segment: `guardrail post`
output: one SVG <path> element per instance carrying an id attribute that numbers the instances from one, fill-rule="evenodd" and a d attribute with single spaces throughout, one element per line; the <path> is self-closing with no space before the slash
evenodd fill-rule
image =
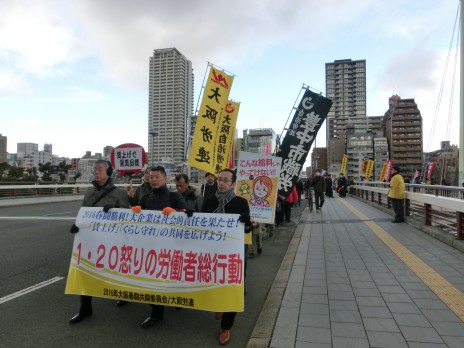
<path id="1" fill-rule="evenodd" d="M 378 205 L 381 205 L 382 204 L 381 199 L 382 196 L 380 192 L 378 194 Z"/>
<path id="2" fill-rule="evenodd" d="M 424 204 L 424 224 L 427 226 L 431 226 L 431 222 L 432 214 L 431 204 Z"/>
<path id="3" fill-rule="evenodd" d="M 392 208 L 391 200 L 388 196 L 387 198 L 387 208 L 390 209 Z"/>
<path id="4" fill-rule="evenodd" d="M 464 213 L 460 212 L 456 212 L 456 219 L 457 235 L 457 239 L 460 240 L 464 239 Z"/>
<path id="5" fill-rule="evenodd" d="M 374 193 L 375 192 L 371 191 L 371 201 L 374 202 L 375 201 L 374 198 Z"/>
<path id="6" fill-rule="evenodd" d="M 410 199 L 405 199 L 404 204 L 405 202 L 404 206 L 404 210 L 405 216 L 410 216 Z"/>

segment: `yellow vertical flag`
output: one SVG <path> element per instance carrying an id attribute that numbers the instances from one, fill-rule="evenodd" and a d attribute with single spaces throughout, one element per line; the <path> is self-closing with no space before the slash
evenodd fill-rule
<path id="1" fill-rule="evenodd" d="M 361 175 L 366 176 L 367 171 L 368 163 L 369 160 L 363 160 L 362 166 L 361 169 Z"/>
<path id="2" fill-rule="evenodd" d="M 340 173 L 344 175 L 346 174 L 346 170 L 348 159 L 348 155 L 346 154 L 344 154 L 342 162 L 341 167 Z"/>
<path id="3" fill-rule="evenodd" d="M 372 175 L 374 167 L 374 161 L 372 160 L 368 160 L 367 168 L 366 173 L 365 180 L 368 181 Z"/>
<path id="4" fill-rule="evenodd" d="M 224 132 L 221 132 L 223 125 L 223 119 L 229 114 L 225 109 L 228 105 L 228 99 L 233 81 L 233 76 L 229 75 L 211 65 L 207 81 L 203 93 L 202 102 L 201 102 L 189 154 L 188 163 L 191 166 L 207 172 L 216 173 L 218 167 L 223 166 L 224 168 L 229 164 L 226 162 L 222 163 L 218 163 L 219 148 L 221 144 L 221 139 L 224 140 Z"/>
<path id="5" fill-rule="evenodd" d="M 234 149 L 233 145 L 234 139 L 235 129 L 237 121 L 240 104 L 241 103 L 229 100 L 224 110 L 225 112 L 223 117 L 221 117 L 221 126 L 219 132 L 219 145 L 216 152 L 216 160 L 217 164 L 216 169 L 216 174 L 222 169 L 232 167 L 230 165 L 233 161 L 233 153 Z"/>
<path id="6" fill-rule="evenodd" d="M 381 173 L 379 179 L 380 182 L 383 182 L 385 179 L 386 174 L 387 170 L 387 163 L 386 161 L 383 165 Z"/>

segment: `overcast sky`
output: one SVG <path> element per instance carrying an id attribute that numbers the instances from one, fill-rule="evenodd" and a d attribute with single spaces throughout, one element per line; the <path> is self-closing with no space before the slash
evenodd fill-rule
<path id="1" fill-rule="evenodd" d="M 325 93 L 325 63 L 340 59 L 367 59 L 367 116 L 383 115 L 388 107 L 388 98 L 394 94 L 407 98 L 415 98 L 424 120 L 424 151 L 437 149 L 442 139 L 458 144 L 458 94 L 456 90 L 454 104 L 449 104 L 453 73 L 459 84 L 459 75 L 455 70 L 456 47 L 449 51 L 459 0 L 318 0 L 259 1 L 255 0 L 216 1 L 106 0 L 11 0 L 0 2 L 0 133 L 8 138 L 8 152 L 15 153 L 17 142 L 38 143 L 41 150 L 45 142 L 53 144 L 53 153 L 60 156 L 81 157 L 87 151 L 102 152 L 104 146 L 135 142 L 147 148 L 149 59 L 154 49 L 175 47 L 192 62 L 195 75 L 195 108 L 209 61 L 236 75 L 230 97 L 241 102 L 237 129 L 254 128 L 271 127 L 281 134 L 303 83 Z M 442 99 L 438 99 L 448 54 L 451 55 Z M 317 147 L 325 146 L 325 126 L 317 137 Z M 437 103 L 442 100 L 437 114 Z"/>

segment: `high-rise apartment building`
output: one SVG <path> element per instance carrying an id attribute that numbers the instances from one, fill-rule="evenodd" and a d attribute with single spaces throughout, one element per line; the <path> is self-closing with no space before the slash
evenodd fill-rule
<path id="1" fill-rule="evenodd" d="M 193 114 L 194 100 L 194 79 L 192 63 L 175 48 L 156 49 L 150 60 L 149 87 L 149 109 L 148 132 L 149 155 L 148 162 L 153 163 L 173 162 L 178 167 L 182 166 L 185 159 L 190 133 L 190 119 Z"/>
<path id="2" fill-rule="evenodd" d="M 6 136 L 2 136 L 1 132 L 0 134 L 0 164 L 3 163 L 7 162 L 7 138 Z"/>
<path id="3" fill-rule="evenodd" d="M 334 139 L 342 139 L 347 125 L 352 117 L 366 117 L 366 60 L 357 60 L 345 59 L 343 60 L 336 60 L 331 63 L 326 63 L 326 97 L 332 100 L 333 104 L 327 116 L 326 138 L 328 150 L 328 167 L 334 169 L 340 167 L 343 155 L 338 155 L 343 152 L 338 149 L 332 149 L 333 146 L 339 146 L 340 142 Z"/>
<path id="4" fill-rule="evenodd" d="M 402 99 L 397 94 L 389 98 L 389 110 L 385 113 L 382 124 L 383 131 L 388 140 L 390 154 L 390 158 L 394 165 L 400 166 L 402 176 L 412 177 L 416 170 L 421 171 L 422 165 L 422 148 L 423 144 L 422 121 L 421 114 L 414 99 Z"/>

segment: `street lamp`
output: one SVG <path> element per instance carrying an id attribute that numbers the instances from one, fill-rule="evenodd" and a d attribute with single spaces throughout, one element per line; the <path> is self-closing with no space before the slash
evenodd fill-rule
<path id="1" fill-rule="evenodd" d="M 154 165 L 154 139 L 158 134 L 157 130 L 153 128 L 150 128 L 149 131 L 150 136 L 151 134 L 152 140 L 151 157 L 151 165 Z"/>

